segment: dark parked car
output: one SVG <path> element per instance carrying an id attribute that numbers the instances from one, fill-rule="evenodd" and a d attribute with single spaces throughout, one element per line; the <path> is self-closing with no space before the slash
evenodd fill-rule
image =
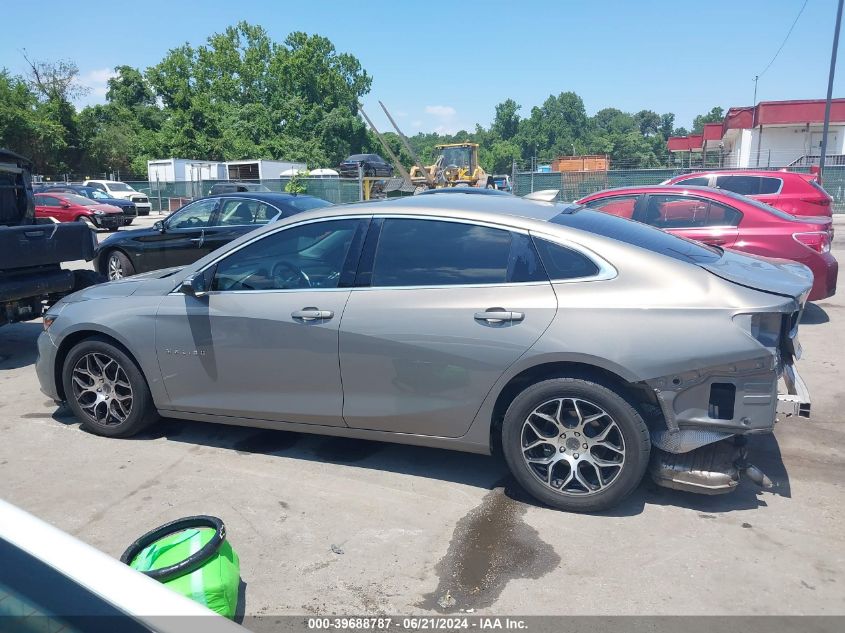
<path id="1" fill-rule="evenodd" d="M 235 182 L 223 182 L 221 183 L 215 183 L 210 190 L 209 195 L 215 195 L 240 192 L 270 192 L 271 190 L 264 185 L 257 183 Z"/>
<path id="2" fill-rule="evenodd" d="M 356 154 L 350 156 L 340 164 L 338 170 L 341 177 L 358 177 L 358 169 L 360 164 L 362 173 L 366 177 L 380 177 L 378 176 L 391 177 L 393 174 L 393 167 L 377 154 Z"/>
<path id="3" fill-rule="evenodd" d="M 106 204 L 120 208 L 124 216 L 124 225 L 130 225 L 138 214 L 135 203 L 130 200 L 110 197 L 110 196 L 97 188 L 80 185 L 66 184 L 61 185 L 56 185 L 39 188 L 38 193 L 70 193 L 85 197 L 95 201 L 100 204 Z"/>
<path id="4" fill-rule="evenodd" d="M 282 193 L 250 192 L 237 192 L 220 196 L 211 196 L 191 202 L 149 228 L 124 231 L 112 236 L 100 243 L 94 262 L 95 269 L 113 280 L 139 273 L 167 267 L 191 264 L 221 246 L 262 225 L 308 210 L 328 206 L 332 204 L 313 196 Z"/>

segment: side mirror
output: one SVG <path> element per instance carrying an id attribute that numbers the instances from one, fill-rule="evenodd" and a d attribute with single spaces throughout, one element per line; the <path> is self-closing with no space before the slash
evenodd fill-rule
<path id="1" fill-rule="evenodd" d="M 196 298 L 200 298 L 206 295 L 210 289 L 211 283 L 214 277 L 215 267 L 204 271 L 195 273 L 185 278 L 180 285 L 180 292 L 186 295 L 192 296 Z"/>
<path id="2" fill-rule="evenodd" d="M 61 207 L 66 209 L 71 207 L 69 206 L 71 206 L 69 202 L 63 200 L 60 204 Z"/>
<path id="3" fill-rule="evenodd" d="M 153 228 L 161 233 L 165 233 L 165 226 L 163 221 L 162 220 L 158 220 L 153 224 Z"/>

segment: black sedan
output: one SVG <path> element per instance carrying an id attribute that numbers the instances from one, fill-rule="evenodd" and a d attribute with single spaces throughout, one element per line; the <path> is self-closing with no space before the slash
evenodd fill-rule
<path id="1" fill-rule="evenodd" d="M 124 225 L 130 225 L 138 214 L 136 206 L 131 200 L 112 198 L 97 188 L 80 185 L 64 184 L 48 186 L 39 189 L 37 193 L 69 193 L 79 195 L 94 200 L 102 204 L 108 204 L 119 208 L 122 210 L 124 218 Z"/>
<path id="2" fill-rule="evenodd" d="M 312 196 L 281 193 L 243 192 L 202 198 L 191 202 L 149 228 L 118 232 L 100 243 L 94 261 L 95 268 L 112 280 L 147 271 L 190 264 L 223 245 L 262 225 L 308 210 L 331 205 L 331 203 Z"/>
<path id="3" fill-rule="evenodd" d="M 377 154 L 356 154 L 350 156 L 340 164 L 338 170 L 341 177 L 358 177 L 360 164 L 362 175 L 366 177 L 391 177 L 393 174 L 393 167 Z"/>

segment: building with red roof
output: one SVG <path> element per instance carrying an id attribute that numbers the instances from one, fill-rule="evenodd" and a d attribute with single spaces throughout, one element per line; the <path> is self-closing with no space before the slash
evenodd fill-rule
<path id="1" fill-rule="evenodd" d="M 733 107 L 728 110 L 722 123 L 706 123 L 701 134 L 668 138 L 667 147 L 673 153 L 705 153 L 709 156 L 721 156 L 721 164 L 726 167 L 753 168 L 779 167 L 816 164 L 820 155 L 825 104 L 825 99 L 759 102 L 756 106 Z M 832 103 L 827 150 L 828 156 L 842 156 L 845 152 L 845 99 L 833 99 Z"/>

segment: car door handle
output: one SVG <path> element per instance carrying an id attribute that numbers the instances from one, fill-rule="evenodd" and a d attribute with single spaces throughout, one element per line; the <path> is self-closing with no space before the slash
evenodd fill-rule
<path id="1" fill-rule="evenodd" d="M 488 322 L 489 323 L 496 323 L 520 321 L 524 320 L 524 312 L 507 311 L 501 308 L 492 308 L 482 312 L 476 312 L 474 315 L 474 319 Z"/>
<path id="2" fill-rule="evenodd" d="M 304 321 L 325 320 L 331 319 L 333 316 L 333 311 L 327 310 L 322 310 L 312 307 L 308 307 L 291 313 L 292 318 Z"/>

